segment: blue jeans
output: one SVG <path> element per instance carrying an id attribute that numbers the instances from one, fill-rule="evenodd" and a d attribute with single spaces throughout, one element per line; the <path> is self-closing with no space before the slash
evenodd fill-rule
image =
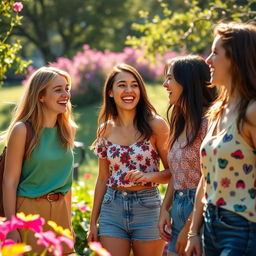
<path id="1" fill-rule="evenodd" d="M 203 241 L 203 245 L 205 252 L 206 256 L 256 256 L 256 223 L 251 222 L 239 215 L 235 213 L 213 205 L 207 205 L 206 207 L 204 220 L 205 218 Z"/>
<path id="2" fill-rule="evenodd" d="M 172 207 L 169 213 L 172 220 L 172 234 L 171 232 L 172 238 L 170 242 L 169 240 L 168 247 L 168 251 L 170 252 L 177 253 L 175 249 L 176 244 L 178 236 L 184 225 L 189 216 L 193 209 L 195 193 L 196 193 L 196 189 L 188 189 L 186 190 L 179 190 L 174 192 L 173 202 Z"/>
<path id="3" fill-rule="evenodd" d="M 138 191 L 118 191 L 108 187 L 103 199 L 99 220 L 99 236 L 109 236 L 132 240 L 136 240 L 147 241 L 160 239 L 159 231 L 157 225 L 160 211 L 161 199 L 157 186 L 152 188 L 145 189 Z"/>

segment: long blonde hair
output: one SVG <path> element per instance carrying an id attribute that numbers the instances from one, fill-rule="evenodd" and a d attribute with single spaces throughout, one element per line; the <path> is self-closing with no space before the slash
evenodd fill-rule
<path id="1" fill-rule="evenodd" d="M 31 141 L 25 156 L 27 158 L 29 158 L 31 153 L 37 144 L 39 140 L 40 134 L 43 124 L 43 113 L 42 104 L 39 100 L 45 93 L 47 87 L 51 81 L 59 75 L 65 78 L 71 87 L 71 79 L 68 73 L 55 67 L 50 67 L 46 66 L 39 69 L 33 73 L 29 80 L 27 85 L 25 85 L 25 90 L 23 95 L 20 101 L 14 110 L 14 114 L 11 122 L 8 128 L 5 133 L 5 138 L 7 142 L 16 123 L 21 121 L 24 122 L 28 121 L 31 123 L 33 130 L 33 137 Z M 68 149 L 69 147 L 73 147 L 74 142 L 73 136 L 72 127 L 77 127 L 75 123 L 72 119 L 72 109 L 71 104 L 72 103 L 68 102 L 67 111 L 58 115 L 57 120 L 57 125 L 61 141 L 64 148 Z"/>

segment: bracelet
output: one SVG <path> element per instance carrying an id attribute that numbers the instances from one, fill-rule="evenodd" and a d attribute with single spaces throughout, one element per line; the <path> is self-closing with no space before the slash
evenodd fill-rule
<path id="1" fill-rule="evenodd" d="M 188 232 L 187 236 L 189 238 L 187 239 L 197 236 L 199 236 L 199 234 L 195 232 Z"/>

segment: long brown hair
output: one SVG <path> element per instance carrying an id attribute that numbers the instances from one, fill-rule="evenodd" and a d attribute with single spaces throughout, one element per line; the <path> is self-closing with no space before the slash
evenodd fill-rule
<path id="1" fill-rule="evenodd" d="M 177 103 L 178 104 L 168 106 L 167 116 L 170 127 L 170 140 L 169 144 L 171 148 L 185 128 L 186 134 L 186 146 L 191 144 L 195 139 L 201 126 L 202 118 L 205 114 L 205 110 L 212 104 L 216 97 L 216 88 L 209 88 L 210 72 L 209 68 L 202 57 L 195 55 L 190 55 L 188 56 L 176 57 L 168 61 L 165 70 L 165 76 L 171 69 L 174 79 L 184 88 Z"/>
<path id="2" fill-rule="evenodd" d="M 17 122 L 23 121 L 21 122 L 30 121 L 34 132 L 32 140 L 30 144 L 26 153 L 26 158 L 29 158 L 31 153 L 37 144 L 38 143 L 43 123 L 43 112 L 41 102 L 39 101 L 40 97 L 44 95 L 47 87 L 51 81 L 59 75 L 64 77 L 67 81 L 67 82 L 71 87 L 71 79 L 68 73 L 62 70 L 52 67 L 42 67 L 33 73 L 29 80 L 28 84 L 25 86 L 25 90 L 23 96 L 14 111 L 14 114 L 10 125 L 5 133 L 6 140 L 8 141 L 13 128 Z M 73 145 L 72 127 L 76 126 L 71 116 L 71 103 L 69 102 L 67 106 L 67 111 L 58 115 L 57 120 L 57 124 L 60 137 L 61 141 L 63 145 L 66 149 Z"/>
<path id="3" fill-rule="evenodd" d="M 131 66 L 126 64 L 120 64 L 115 66 L 111 72 L 107 76 L 103 89 L 103 100 L 101 108 L 98 119 L 98 127 L 102 127 L 100 126 L 103 125 L 103 129 L 98 129 L 97 136 L 98 137 L 102 135 L 106 128 L 108 120 L 114 120 L 118 118 L 118 114 L 117 110 L 116 105 L 113 98 L 109 96 L 109 92 L 112 88 L 117 74 L 121 72 L 127 72 L 133 75 L 137 82 L 140 90 L 140 98 L 138 103 L 136 107 L 136 114 L 134 119 L 134 123 L 139 131 L 141 136 L 145 139 L 149 139 L 152 134 L 152 130 L 149 124 L 149 120 L 153 117 L 153 115 L 157 113 L 154 107 L 149 101 L 146 91 L 145 86 L 143 79 L 137 70 Z"/>
<path id="4" fill-rule="evenodd" d="M 256 26 L 252 24 L 247 24 L 241 23 L 231 22 L 229 23 L 221 23 L 216 26 L 214 30 L 214 36 L 219 35 L 222 41 L 222 45 L 225 50 L 226 57 L 230 59 L 231 63 L 231 94 L 237 91 L 240 96 L 238 107 L 238 114 L 237 125 L 239 130 L 241 122 L 248 121 L 245 116 L 246 110 L 248 105 L 252 99 L 256 100 L 256 78 L 255 80 L 256 72 Z M 214 107 L 209 111 L 209 115 L 211 118 L 215 118 L 221 115 L 223 109 L 228 100 L 229 94 L 223 89 L 216 101 L 219 105 L 218 107 Z"/>

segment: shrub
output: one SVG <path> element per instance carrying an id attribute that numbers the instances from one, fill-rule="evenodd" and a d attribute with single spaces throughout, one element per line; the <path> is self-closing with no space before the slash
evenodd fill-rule
<path id="1" fill-rule="evenodd" d="M 145 81 L 157 82 L 162 81 L 162 77 L 165 59 L 176 56 L 178 54 L 174 52 L 166 54 L 164 57 L 156 56 L 155 59 L 155 63 L 152 63 L 148 60 L 142 58 L 143 53 L 133 48 L 128 47 L 124 48 L 123 52 L 111 52 L 107 50 L 103 52 L 92 49 L 87 45 L 84 45 L 82 52 L 78 52 L 72 59 L 65 58 L 65 57 L 58 58 L 56 62 L 49 64 L 52 66 L 57 67 L 66 71 L 72 76 L 72 103 L 76 105 L 84 105 L 99 101 L 101 98 L 101 91 L 107 74 L 116 64 L 125 63 L 134 66 L 140 73 Z M 31 66 L 28 70 L 28 78 L 34 70 Z"/>

